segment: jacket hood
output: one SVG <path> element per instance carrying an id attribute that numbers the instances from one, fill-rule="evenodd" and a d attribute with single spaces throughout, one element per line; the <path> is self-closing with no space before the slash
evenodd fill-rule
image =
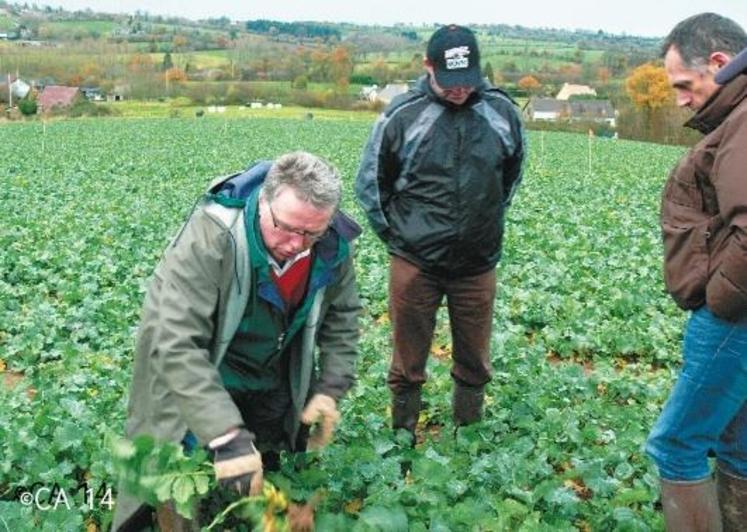
<path id="1" fill-rule="evenodd" d="M 360 226 L 350 217 L 342 211 L 337 210 L 330 223 L 330 230 L 325 237 L 315 244 L 315 248 L 322 258 L 327 262 L 331 262 L 337 258 L 340 247 L 339 238 L 348 243 L 351 242 L 360 235 L 362 231 Z"/>
<path id="2" fill-rule="evenodd" d="M 213 197 L 211 198 L 223 204 L 229 203 L 225 206 L 242 206 L 246 200 L 263 182 L 273 163 L 269 161 L 264 160 L 256 162 L 251 165 L 243 172 L 229 176 L 216 184 L 207 193 Z M 240 200 L 242 203 L 235 205 L 230 205 L 231 201 L 226 202 L 223 200 Z"/>

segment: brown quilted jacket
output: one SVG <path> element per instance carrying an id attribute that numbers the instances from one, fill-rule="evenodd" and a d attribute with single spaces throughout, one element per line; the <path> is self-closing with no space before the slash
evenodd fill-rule
<path id="1" fill-rule="evenodd" d="M 705 136 L 680 161 L 670 175 L 663 192 L 661 206 L 661 223 L 664 245 L 664 272 L 667 289 L 679 306 L 684 309 L 695 309 L 705 305 L 716 315 L 728 321 L 741 321 L 747 319 L 747 100 L 747 75 L 741 75 L 719 90 L 686 125 L 702 132 Z"/>

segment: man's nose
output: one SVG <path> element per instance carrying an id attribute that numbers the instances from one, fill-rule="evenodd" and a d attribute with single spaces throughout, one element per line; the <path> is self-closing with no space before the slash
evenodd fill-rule
<path id="1" fill-rule="evenodd" d="M 685 107 L 689 105 L 692 100 L 691 96 L 689 93 L 681 92 L 677 92 L 676 97 L 676 102 L 679 107 Z"/>
<path id="2" fill-rule="evenodd" d="M 306 237 L 297 233 L 292 233 L 288 236 L 290 236 L 290 242 L 291 246 L 295 251 L 297 253 L 302 251 L 308 247 L 308 241 Z"/>

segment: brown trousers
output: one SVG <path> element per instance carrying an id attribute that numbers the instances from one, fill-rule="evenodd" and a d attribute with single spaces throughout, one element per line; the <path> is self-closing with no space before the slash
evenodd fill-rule
<path id="1" fill-rule="evenodd" d="M 426 366 L 436 322 L 436 315 L 442 300 L 446 295 L 452 339 L 453 378 L 468 386 L 482 386 L 490 380 L 491 372 L 489 353 L 493 307 L 496 291 L 496 277 L 495 268 L 483 274 L 455 279 L 436 276 L 426 273 L 413 264 L 397 256 L 390 256 L 389 312 L 392 324 L 394 349 L 387 382 L 392 393 L 396 395 L 421 386 L 426 380 Z"/>

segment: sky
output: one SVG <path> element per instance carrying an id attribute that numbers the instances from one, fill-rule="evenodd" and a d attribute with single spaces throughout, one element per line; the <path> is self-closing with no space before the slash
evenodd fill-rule
<path id="1" fill-rule="evenodd" d="M 492 23 L 516 24 L 531 27 L 600 30 L 610 33 L 647 36 L 665 36 L 676 23 L 688 16 L 705 11 L 712 11 L 731 18 L 747 29 L 747 0 L 617 0 L 534 0 L 526 3 L 519 0 L 497 2 L 488 0 L 248 0 L 241 1 L 219 0 L 38 0 L 38 5 L 60 6 L 69 10 L 90 8 L 95 11 L 118 13 L 133 13 L 137 10 L 155 14 L 180 16 L 193 19 L 227 17 L 235 20 L 268 19 L 286 21 L 314 21 L 351 22 L 360 24 L 429 23 L 487 24 Z"/>

